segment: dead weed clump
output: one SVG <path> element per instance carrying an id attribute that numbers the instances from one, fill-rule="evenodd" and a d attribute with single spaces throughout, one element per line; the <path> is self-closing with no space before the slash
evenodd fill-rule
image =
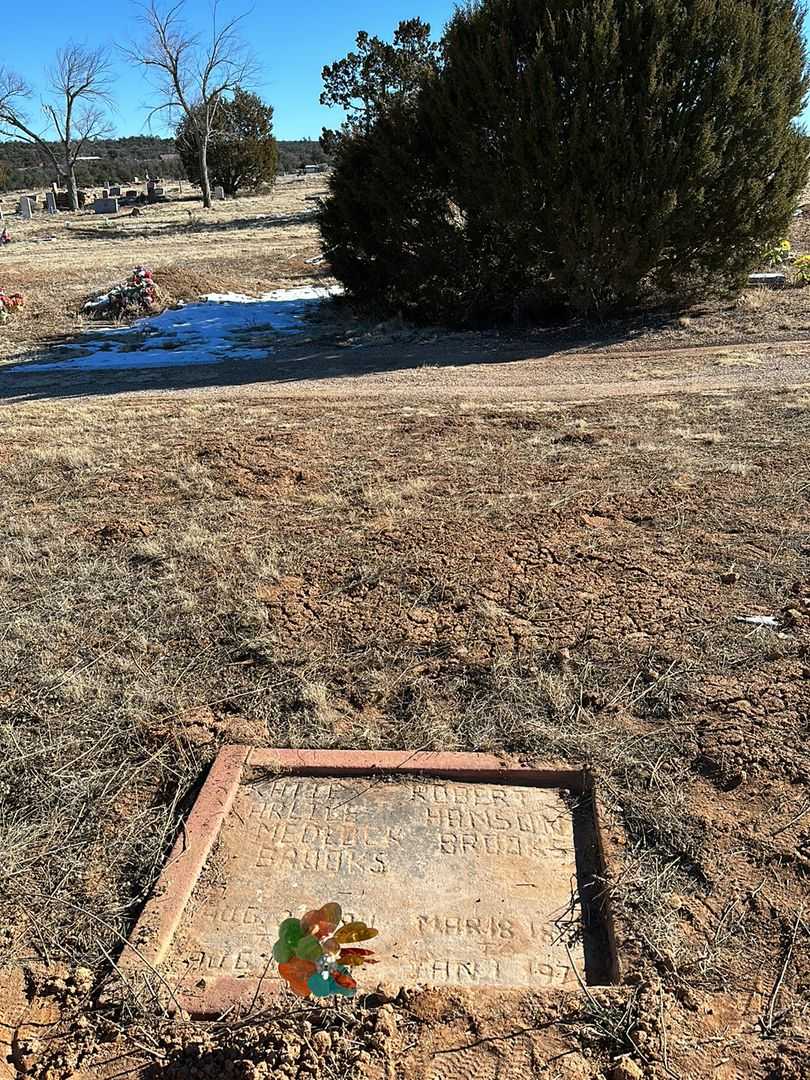
<path id="1" fill-rule="evenodd" d="M 49 679 L 38 696 L 23 700 L 12 694 L 0 703 L 0 904 L 4 929 L 0 944 L 0 963 L 20 962 L 33 947 L 43 959 L 67 958 L 77 963 L 104 964 L 121 949 L 133 910 L 142 902 L 159 871 L 161 857 L 172 841 L 180 808 L 205 760 L 180 738 L 159 743 L 143 724 L 140 697 L 123 686 L 112 699 L 100 694 L 89 665 L 78 662 L 67 676 Z M 124 666 L 120 674 L 122 684 L 129 673 Z"/>

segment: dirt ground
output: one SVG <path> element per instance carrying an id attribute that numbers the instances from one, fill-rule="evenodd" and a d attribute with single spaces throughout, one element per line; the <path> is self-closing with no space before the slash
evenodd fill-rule
<path id="1" fill-rule="evenodd" d="M 479 1078 L 798 1080 L 810 1076 L 810 772 L 807 748 L 810 711 L 810 387 L 808 290 L 746 294 L 738 301 L 616 326 L 457 335 L 361 321 L 337 305 L 262 363 L 110 375 L 0 374 L 0 967 L 0 1018 L 10 1077 L 365 1077 L 382 1080 Z M 98 1004 L 126 935 L 216 747 L 230 741 L 282 746 L 490 750 L 520 760 L 589 763 L 605 806 L 619 875 L 606 884 L 617 923 L 622 985 L 563 995 L 377 989 L 358 1004 L 196 1024 Z M 78 259 L 70 218 L 35 223 L 0 255 L 5 287 L 40 299 L 0 329 L 6 357 L 20 359 L 81 328 L 79 301 L 146 261 L 182 296 L 224 287 L 252 291 L 320 277 L 310 204 L 322 180 L 306 180 L 261 201 L 222 204 L 213 228 L 184 224 L 182 204 L 146 211 L 156 233 L 85 239 Z M 58 239 L 35 244 L 36 230 L 58 229 Z"/>

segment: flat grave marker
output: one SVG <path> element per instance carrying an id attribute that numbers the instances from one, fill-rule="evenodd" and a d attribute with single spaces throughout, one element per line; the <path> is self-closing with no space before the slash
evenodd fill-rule
<path id="1" fill-rule="evenodd" d="M 775 288 L 783 287 L 787 281 L 787 275 L 783 272 L 763 272 L 749 274 L 748 282 L 750 286 L 755 286 Z"/>
<path id="2" fill-rule="evenodd" d="M 594 968 L 580 904 L 583 866 L 571 796 L 564 791 L 577 771 L 541 774 L 535 770 L 507 769 L 486 755 L 380 753 L 319 755 L 332 761 L 378 762 L 375 768 L 348 774 L 337 765 L 325 776 L 317 764 L 296 774 L 285 771 L 296 754 L 317 760 L 318 752 L 266 751 L 231 747 L 222 752 L 188 820 L 188 840 L 174 851 L 119 964 L 124 975 L 147 962 L 165 974 L 181 1007 L 198 1016 L 213 1016 L 231 1007 L 271 998 L 282 987 L 270 955 L 280 921 L 331 900 L 342 905 L 345 917 L 364 921 L 380 930 L 372 945 L 380 963 L 361 973 L 369 991 L 380 982 L 398 986 L 455 986 L 488 989 L 575 989 Z M 408 766 L 383 768 L 407 758 Z"/>

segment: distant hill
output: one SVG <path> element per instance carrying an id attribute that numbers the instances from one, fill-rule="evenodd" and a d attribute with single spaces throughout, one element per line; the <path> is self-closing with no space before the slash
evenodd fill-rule
<path id="1" fill-rule="evenodd" d="M 329 159 L 322 149 L 318 140 L 304 139 L 303 140 L 279 141 L 279 168 L 281 172 L 294 172 L 305 165 L 326 163 Z"/>
<path id="2" fill-rule="evenodd" d="M 80 185 L 99 186 L 106 182 L 117 183 L 145 177 L 147 173 L 165 179 L 177 179 L 185 176 L 172 139 L 149 136 L 131 136 L 123 138 L 96 141 L 88 144 L 83 153 L 94 160 L 82 161 L 77 165 L 77 176 Z M 27 143 L 15 141 L 0 142 L 0 191 L 28 188 L 35 190 L 49 186 L 55 178 L 41 151 Z M 292 172 L 307 164 L 318 164 L 327 160 L 317 140 L 279 141 L 280 172 Z"/>

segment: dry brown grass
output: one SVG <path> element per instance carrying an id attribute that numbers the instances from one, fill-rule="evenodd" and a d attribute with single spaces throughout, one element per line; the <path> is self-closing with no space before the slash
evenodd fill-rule
<path id="1" fill-rule="evenodd" d="M 237 738 L 279 745 L 466 748 L 591 763 L 628 836 L 630 860 L 622 901 L 636 912 L 650 957 L 682 969 L 701 955 L 663 895 L 702 895 L 732 855 L 706 839 L 713 781 L 701 778 L 707 719 L 725 697 L 768 700 L 766 686 L 801 669 L 804 636 L 749 633 L 731 621 L 738 612 L 778 610 L 801 571 L 806 482 L 781 483 L 806 436 L 806 413 L 776 406 L 782 421 L 774 427 L 768 399 L 749 396 L 741 417 L 683 397 L 678 419 L 714 436 L 685 439 L 659 407 L 499 408 L 341 408 L 218 403 L 36 404 L 6 410 L 0 444 L 5 544 L 0 562 L 4 804 L 5 956 L 20 958 L 31 949 L 99 964 L 114 951 L 169 842 L 180 803 L 221 740 Z M 790 728 L 799 701 L 785 699 L 767 758 L 786 777 L 797 770 Z M 760 766 L 740 713 L 734 755 L 714 766 L 721 785 Z M 717 583 L 729 560 L 728 524 L 744 522 L 731 547 L 743 584 L 730 590 Z"/>
<path id="2" fill-rule="evenodd" d="M 43 399 L 3 404 L 0 421 L 0 963 L 87 962 L 103 978 L 156 874 L 189 798 L 217 747 L 230 740 L 281 746 L 468 749 L 591 765 L 615 832 L 623 874 L 611 887 L 625 963 L 704 1020 L 750 990 L 752 966 L 769 989 L 778 977 L 808 870 L 807 824 L 795 810 L 796 790 L 809 781 L 803 743 L 810 698 L 807 580 L 810 416 L 804 344 L 774 350 L 751 342 L 692 350 L 695 341 L 744 335 L 764 319 L 803 320 L 796 293 L 769 296 L 754 314 L 716 308 L 625 346 L 612 344 L 535 359 L 545 339 L 511 342 L 467 335 L 411 338 L 404 367 L 387 331 L 353 327 L 364 349 L 337 357 L 333 340 L 316 350 L 300 381 L 229 387 L 227 373 L 208 391 L 135 396 L 58 400 L 73 384 L 30 383 Z M 35 304 L 2 331 L 11 350 L 78 328 L 77 302 L 149 257 L 173 294 L 269 288 L 318 273 L 303 259 L 318 248 L 303 187 L 219 208 L 215 231 L 171 203 L 143 221 L 90 230 L 87 218 L 63 221 L 60 239 L 35 245 L 37 223 L 4 264 L 24 276 Z M 633 997 L 596 1005 L 580 1027 L 625 1052 L 642 1008 Z M 798 946 L 779 993 L 787 1011 L 779 1037 L 799 1039 L 800 993 L 810 973 Z M 749 1021 L 733 1047 L 751 1076 L 782 1076 L 747 1066 L 765 1060 Z M 739 624 L 736 615 L 780 613 L 799 610 L 777 633 Z M 690 1032 L 682 1016 L 682 1059 L 716 1039 L 711 1025 Z M 279 230 L 256 216 L 289 197 L 291 218 Z M 74 259 L 79 228 L 93 262 Z M 715 1075 L 700 1064 L 684 1066 L 684 1076 Z M 690 349 L 661 352 L 670 339 Z"/>

